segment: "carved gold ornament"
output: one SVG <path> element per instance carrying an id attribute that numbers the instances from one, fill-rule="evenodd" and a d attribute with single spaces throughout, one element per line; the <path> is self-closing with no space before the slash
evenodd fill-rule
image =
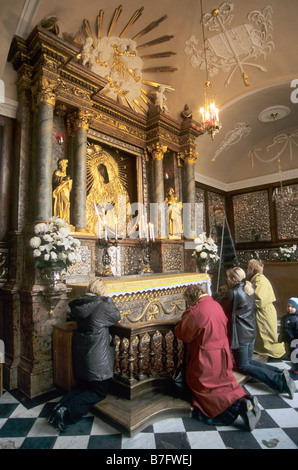
<path id="1" fill-rule="evenodd" d="M 50 104 L 53 108 L 55 105 L 56 99 L 61 88 L 65 88 L 65 85 L 61 79 L 57 79 L 57 81 L 52 81 L 42 76 L 40 80 L 37 84 L 33 90 L 33 91 L 37 96 L 37 106 L 41 103 Z"/>
<path id="2" fill-rule="evenodd" d="M 64 39 L 79 48 L 80 52 L 77 57 L 81 61 L 82 65 L 88 67 L 95 73 L 107 80 L 106 86 L 99 92 L 138 112 L 147 113 L 148 108 L 153 104 L 160 107 L 161 111 L 167 111 L 165 92 L 174 91 L 169 85 L 150 81 L 144 79 L 144 74 L 159 72 L 173 72 L 178 69 L 168 66 L 145 68 L 144 63 L 149 59 L 163 59 L 176 54 L 171 51 L 146 55 L 139 55 L 139 51 L 171 40 L 173 36 L 164 35 L 146 43 L 138 44 L 139 39 L 159 26 L 168 17 L 166 15 L 151 23 L 131 38 L 124 37 L 142 15 L 144 7 L 136 10 L 118 37 L 112 34 L 122 12 L 122 6 L 118 6 L 114 12 L 107 31 L 104 36 L 104 12 L 101 10 L 96 18 L 96 32 L 92 31 L 88 20 L 84 19 L 80 33 L 74 37 L 68 34 L 63 34 Z M 146 87 L 151 87 L 151 91 L 147 91 Z"/>

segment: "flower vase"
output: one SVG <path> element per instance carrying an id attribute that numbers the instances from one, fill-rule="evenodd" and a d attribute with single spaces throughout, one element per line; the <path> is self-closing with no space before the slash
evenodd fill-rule
<path id="1" fill-rule="evenodd" d="M 41 280 L 44 285 L 51 291 L 60 290 L 61 286 L 62 283 L 63 285 L 62 276 L 62 270 L 61 268 L 53 267 L 46 267 L 48 268 L 43 268 L 39 271 L 41 271 Z"/>
<path id="2" fill-rule="evenodd" d="M 199 272 L 202 273 L 208 273 L 209 269 L 209 265 L 207 264 L 199 263 L 197 264 Z"/>

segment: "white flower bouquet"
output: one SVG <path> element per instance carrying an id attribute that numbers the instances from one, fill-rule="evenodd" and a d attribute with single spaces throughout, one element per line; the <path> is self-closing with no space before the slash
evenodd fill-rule
<path id="1" fill-rule="evenodd" d="M 67 269 L 67 267 L 81 260 L 80 249 L 79 251 L 80 241 L 70 236 L 71 229 L 67 222 L 57 217 L 52 217 L 48 222 L 36 224 L 34 228 L 35 236 L 30 241 L 30 245 L 33 250 L 33 257 L 36 258 L 35 267 L 38 268 L 48 268 L 46 267 Z"/>
<path id="2" fill-rule="evenodd" d="M 284 246 L 279 248 L 280 254 L 280 259 L 288 261 L 292 261 L 296 258 L 297 252 L 296 254 L 297 246 L 298 245 L 289 246 Z"/>
<path id="3" fill-rule="evenodd" d="M 202 265 L 202 264 L 211 266 L 216 264 L 219 260 L 218 251 L 218 247 L 212 238 L 206 236 L 205 231 L 199 235 L 200 236 L 193 241 L 197 245 L 193 254 L 195 256 L 198 266 Z"/>

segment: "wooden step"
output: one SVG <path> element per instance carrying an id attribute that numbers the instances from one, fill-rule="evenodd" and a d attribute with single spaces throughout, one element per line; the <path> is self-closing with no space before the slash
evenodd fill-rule
<path id="1" fill-rule="evenodd" d="M 176 398 L 165 393 L 155 392 L 148 392 L 143 395 L 132 400 L 130 400 L 118 397 L 110 393 L 106 399 L 95 405 L 93 409 L 94 413 L 106 422 L 113 426 L 128 437 L 132 437 L 137 434 L 151 424 L 162 419 L 178 417 L 191 417 L 193 409 L 191 403 L 180 398 Z M 234 371 L 234 375 L 238 383 L 242 386 L 250 380 L 250 377 Z M 262 362 L 267 362 L 267 357 L 254 354 L 253 359 Z"/>

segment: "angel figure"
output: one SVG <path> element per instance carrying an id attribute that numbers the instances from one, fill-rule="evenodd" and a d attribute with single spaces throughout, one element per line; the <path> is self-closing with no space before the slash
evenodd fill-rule
<path id="1" fill-rule="evenodd" d="M 165 92 L 165 86 L 163 85 L 161 85 L 155 93 L 155 105 L 159 106 L 160 110 L 164 112 L 169 112 L 169 111 L 165 102 L 167 99 L 164 94 Z"/>

